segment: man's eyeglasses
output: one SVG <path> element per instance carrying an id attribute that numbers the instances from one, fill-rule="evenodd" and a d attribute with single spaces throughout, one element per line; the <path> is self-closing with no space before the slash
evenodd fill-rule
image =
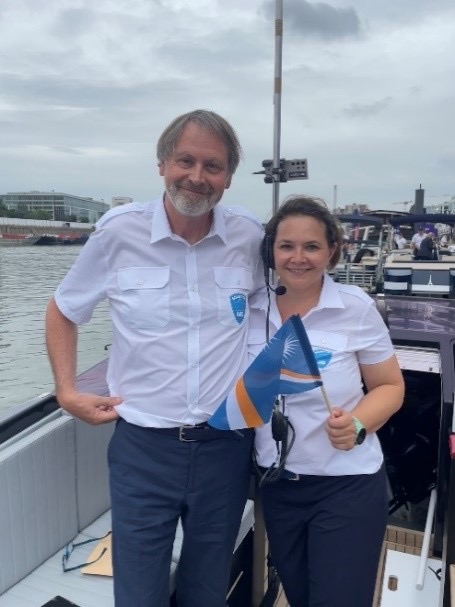
<path id="1" fill-rule="evenodd" d="M 103 548 L 100 554 L 97 558 L 92 561 L 69 567 L 67 565 L 69 559 L 75 548 L 97 541 L 99 541 L 107 537 L 111 534 L 111 530 L 108 533 L 101 537 L 95 538 L 91 538 L 82 542 L 74 543 L 74 541 L 70 541 L 65 547 L 64 552 L 62 556 L 62 567 L 64 572 L 67 572 L 79 569 L 95 563 L 100 560 L 107 551 L 106 547 Z"/>

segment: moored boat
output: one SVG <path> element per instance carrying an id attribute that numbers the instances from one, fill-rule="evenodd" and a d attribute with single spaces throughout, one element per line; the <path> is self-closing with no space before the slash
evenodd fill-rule
<path id="1" fill-rule="evenodd" d="M 31 234 L 0 234 L 0 246 L 31 246 L 36 244 L 40 237 L 39 235 Z"/>
<path id="2" fill-rule="evenodd" d="M 385 226 L 382 219 L 373 216 L 359 215 L 336 215 L 345 232 L 345 239 L 343 247 L 343 257 L 331 273 L 337 281 L 358 286 L 369 293 L 381 292 L 382 288 L 383 266 L 385 255 Z"/>
<path id="3" fill-rule="evenodd" d="M 395 249 L 390 251 L 384 262 L 384 293 L 407 295 L 412 296 L 417 295 L 433 297 L 455 297 L 455 255 L 449 246 L 443 247 L 436 244 L 434 251 L 434 258 L 430 260 L 418 259 L 410 248 L 399 250 Z M 391 226 L 395 229 L 402 226 L 414 226 L 413 231 L 420 225 L 443 226 L 451 227 L 455 226 L 455 214 L 424 214 L 393 218 L 389 220 Z"/>

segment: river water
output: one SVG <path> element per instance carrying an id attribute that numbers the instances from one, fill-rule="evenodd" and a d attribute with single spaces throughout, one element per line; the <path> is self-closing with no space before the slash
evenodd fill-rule
<path id="1" fill-rule="evenodd" d="M 0 412 L 12 406 L 53 390 L 53 379 L 45 348 L 44 327 L 44 317 L 47 304 L 55 289 L 80 251 L 81 246 L 26 246 L 24 247 L 0 247 Z M 105 346 L 110 343 L 111 331 L 107 304 L 100 304 L 96 309 L 90 323 L 81 327 L 79 331 L 78 364 L 79 373 L 106 357 Z"/>

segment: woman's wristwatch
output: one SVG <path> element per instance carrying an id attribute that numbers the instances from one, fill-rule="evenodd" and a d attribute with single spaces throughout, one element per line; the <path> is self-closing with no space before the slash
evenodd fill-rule
<path id="1" fill-rule="evenodd" d="M 364 441 L 366 437 L 366 429 L 363 425 L 356 417 L 352 417 L 352 419 L 354 426 L 356 434 L 355 445 L 361 445 Z"/>

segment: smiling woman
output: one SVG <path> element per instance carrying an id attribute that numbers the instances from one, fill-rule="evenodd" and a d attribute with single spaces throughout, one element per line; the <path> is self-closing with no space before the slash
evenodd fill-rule
<path id="1" fill-rule="evenodd" d="M 251 313 L 252 330 L 267 323 L 273 336 L 293 314 L 301 316 L 313 351 L 322 362 L 319 370 L 324 387 L 309 392 L 282 396 L 276 406 L 276 417 L 284 419 L 287 427 L 285 433 L 278 433 L 274 421 L 256 430 L 256 458 L 260 473 L 264 514 L 272 558 L 290 605 L 323 604 L 327 607 L 371 607 L 379 558 L 387 520 L 387 485 L 382 451 L 376 432 L 401 406 L 404 394 L 403 381 L 388 331 L 372 299 L 358 287 L 334 282 L 327 272 L 339 259 L 343 238 L 341 227 L 322 201 L 297 195 L 287 198 L 266 226 L 262 249 L 264 264 L 276 271 L 279 285 L 287 289 L 278 296 L 276 291 L 257 298 Z M 325 572 L 336 569 L 338 573 L 328 586 Z"/>

